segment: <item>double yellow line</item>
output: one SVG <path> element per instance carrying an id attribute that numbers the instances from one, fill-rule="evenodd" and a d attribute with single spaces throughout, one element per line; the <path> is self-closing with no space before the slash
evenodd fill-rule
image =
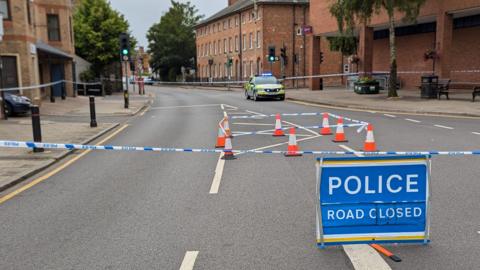
<path id="1" fill-rule="evenodd" d="M 73 158 L 67 162 L 56 168 L 52 171 L 38 178 L 23 186 L 0 198 L 0 205 L 23 192 L 48 179 L 69 166 L 78 160 L 92 151 L 93 150 L 86 150 L 77 156 Z M 129 126 L 126 124 L 96 144 L 97 145 L 101 145 L 103 144 L 115 136 Z"/>

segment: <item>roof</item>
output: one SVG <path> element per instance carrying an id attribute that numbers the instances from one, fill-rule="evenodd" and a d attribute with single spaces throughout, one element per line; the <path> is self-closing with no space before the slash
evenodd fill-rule
<path id="1" fill-rule="evenodd" d="M 40 41 L 39 41 L 35 44 L 37 49 L 38 50 L 64 58 L 72 59 L 74 57 L 69 54 L 59 49 L 49 45 Z"/>
<path id="2" fill-rule="evenodd" d="M 197 27 L 219 19 L 224 17 L 251 7 L 255 2 L 252 0 L 238 0 L 237 2 L 223 9 L 215 14 L 204 20 L 200 21 L 197 25 Z M 257 0 L 257 4 L 301 4 L 301 5 L 305 4 L 309 4 L 309 0 Z"/>

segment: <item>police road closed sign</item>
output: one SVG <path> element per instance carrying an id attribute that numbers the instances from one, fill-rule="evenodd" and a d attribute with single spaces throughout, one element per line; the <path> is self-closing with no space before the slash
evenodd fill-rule
<path id="1" fill-rule="evenodd" d="M 319 201 L 317 207 L 317 244 L 321 247 L 330 245 L 380 243 L 428 243 L 429 235 L 429 222 L 428 218 L 429 204 L 429 176 L 430 160 L 428 156 L 398 156 L 394 157 L 352 157 L 322 158 L 318 159 L 317 174 L 317 193 Z"/>

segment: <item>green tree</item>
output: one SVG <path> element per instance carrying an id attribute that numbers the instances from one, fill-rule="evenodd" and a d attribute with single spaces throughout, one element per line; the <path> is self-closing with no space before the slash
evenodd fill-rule
<path id="1" fill-rule="evenodd" d="M 182 3 L 172 0 L 170 9 L 161 17 L 159 22 L 152 25 L 147 34 L 147 38 L 149 43 L 149 51 L 151 54 L 151 59 L 150 63 L 154 71 L 160 73 L 162 79 L 173 80 L 180 72 L 182 66 L 187 67 L 194 67 L 194 61 L 196 54 L 195 35 L 194 28 L 203 16 L 199 15 L 196 7 L 189 2 Z"/>
<path id="2" fill-rule="evenodd" d="M 81 0 L 74 13 L 74 29 L 76 54 L 92 63 L 92 69 L 96 76 L 102 74 L 105 67 L 114 62 L 120 60 L 119 50 L 120 51 L 119 37 L 120 33 L 124 32 L 129 33 L 129 24 L 122 14 L 112 8 L 107 0 Z M 136 41 L 130 34 L 130 41 L 132 52 L 136 45 Z"/>
<path id="3" fill-rule="evenodd" d="M 352 35 L 355 25 L 359 22 L 364 24 L 368 23 L 373 15 L 384 11 L 387 13 L 389 20 L 389 32 L 390 60 L 390 71 L 388 95 L 390 97 L 397 97 L 398 95 L 396 90 L 397 80 L 397 58 L 395 36 L 395 13 L 399 12 L 404 14 L 403 20 L 408 21 L 415 21 L 418 16 L 421 7 L 425 2 L 425 0 L 336 0 L 330 9 L 331 14 L 336 17 L 340 32 L 345 35 Z"/>

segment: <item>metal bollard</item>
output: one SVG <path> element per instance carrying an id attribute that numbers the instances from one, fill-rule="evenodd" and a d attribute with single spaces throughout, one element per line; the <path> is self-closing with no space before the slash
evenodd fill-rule
<path id="1" fill-rule="evenodd" d="M 324 89 L 323 78 L 320 78 L 320 90 L 323 90 Z"/>
<path id="2" fill-rule="evenodd" d="M 42 142 L 41 128 L 40 117 L 39 107 L 36 105 L 32 105 L 31 108 L 32 127 L 33 131 L 33 138 L 34 142 Z M 34 148 L 32 152 L 37 153 L 44 152 L 44 148 Z"/>
<path id="3" fill-rule="evenodd" d="M 0 92 L 1 96 L 0 95 L 1 99 L 0 110 L 2 110 L 2 117 L 4 120 L 8 120 L 8 117 L 6 107 L 7 105 L 5 101 L 5 96 L 3 91 Z"/>
<path id="4" fill-rule="evenodd" d="M 89 96 L 90 112 L 90 127 L 95 128 L 93 127 L 97 127 L 96 115 L 95 104 L 95 97 L 93 96 Z"/>
<path id="5" fill-rule="evenodd" d="M 125 92 L 124 90 L 124 108 L 127 109 L 129 108 L 129 94 L 127 89 Z"/>

